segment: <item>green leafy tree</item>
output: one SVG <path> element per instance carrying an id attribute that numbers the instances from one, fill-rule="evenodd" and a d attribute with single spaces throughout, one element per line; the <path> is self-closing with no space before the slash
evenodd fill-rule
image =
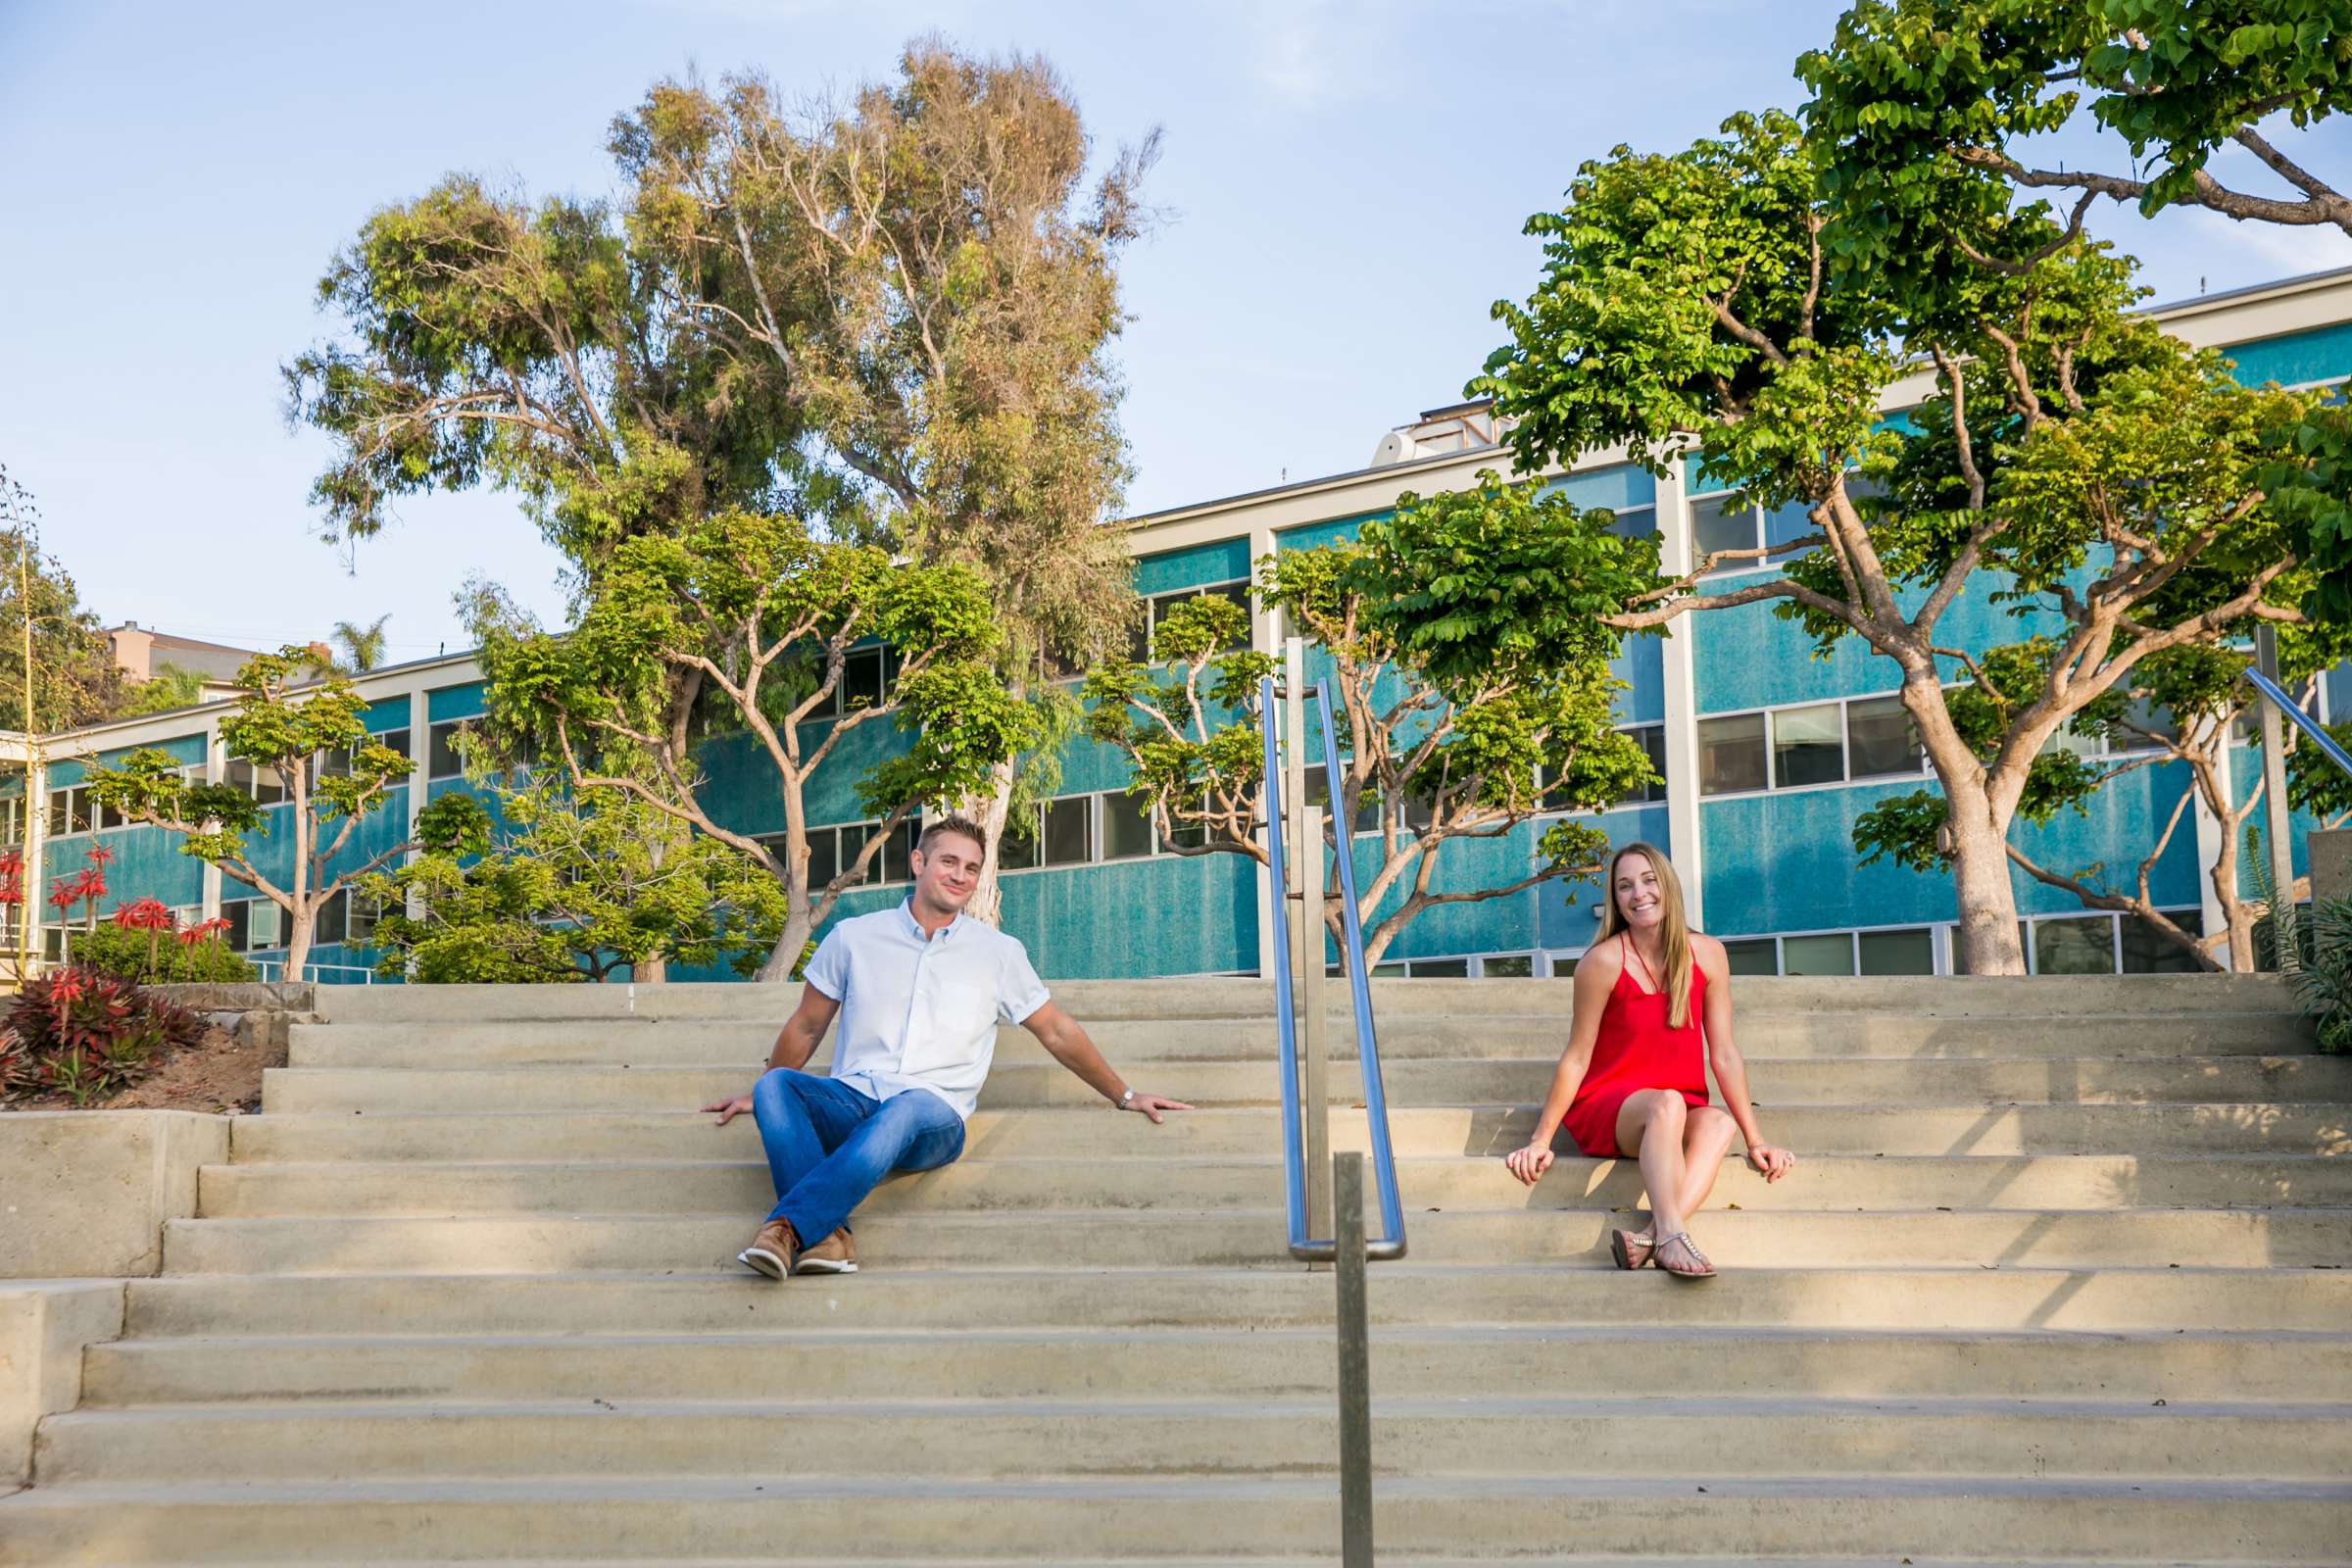
<path id="1" fill-rule="evenodd" d="M 1832 268 L 1867 274 L 1922 317 L 1983 270 L 2014 270 L 2074 241 L 2100 199 L 2130 204 L 2146 216 L 2171 207 L 2202 208 L 2235 220 L 2352 232 L 2352 208 L 2339 177 L 2318 166 L 2322 123 L 2352 106 L 2352 23 L 2340 0 L 1865 0 L 1844 14 L 1828 48 L 1805 54 L 1796 69 L 1815 96 L 1803 112 L 1819 150 L 1835 217 L 1826 236 Z M 2352 618 L 2352 414 L 2315 405 L 2275 433 L 2286 460 L 2265 486 L 2298 537 L 2297 554 L 2322 571 L 2317 603 L 2333 618 Z M 2018 225 L 2021 194 L 2064 203 L 2067 217 L 2025 249 L 2002 242 Z M 2109 155 L 2054 164 L 2040 153 L 2052 132 L 2093 128 L 2107 139 Z M 2212 172 L 2216 153 L 2250 153 L 2251 185 Z"/>
<path id="2" fill-rule="evenodd" d="M 815 445 L 855 483 L 871 536 L 907 561 L 970 565 L 987 583 L 1004 635 L 995 659 L 1014 693 L 1050 703 L 1049 682 L 1123 645 L 1137 612 L 1129 561 L 1113 522 L 1129 468 L 1117 416 L 1121 388 L 1107 349 L 1121 325 L 1115 263 L 1146 218 L 1138 194 L 1157 138 L 1119 153 L 1089 187 L 1089 137 L 1067 85 L 1038 57 L 975 59 L 930 39 L 906 48 L 894 80 L 862 86 L 844 102 L 797 110 L 765 79 L 738 76 L 714 94 L 692 82 L 661 82 L 614 131 L 639 245 L 670 273 L 704 279 L 710 304 L 703 322 L 737 371 L 770 383 L 808 423 Z M 998 838 L 1017 786 L 1013 759 L 1002 760 L 962 806 Z M 995 919 L 998 889 L 993 852 L 970 909 Z"/>
<path id="3" fill-rule="evenodd" d="M 1368 961 L 1376 961 L 1425 908 L 1502 898 L 1556 879 L 1596 878 L 1607 848 L 1605 836 L 1587 823 L 1553 821 L 1539 834 L 1527 871 L 1482 887 L 1439 876 L 1446 844 L 1501 839 L 1542 813 L 1609 807 L 1653 776 L 1640 745 L 1610 727 L 1614 636 L 1591 612 L 1615 605 L 1647 575 L 1652 547 L 1610 537 L 1607 513 L 1582 513 L 1555 495 L 1535 500 L 1486 474 L 1478 491 L 1431 498 L 1403 497 L 1393 519 L 1364 524 L 1359 542 L 1282 553 L 1260 563 L 1258 590 L 1330 659 L 1344 758 L 1323 794 L 1333 821 L 1373 832 L 1373 859 L 1357 888 Z M 1259 678 L 1274 668 L 1269 656 L 1231 648 L 1247 629 L 1242 609 L 1222 597 L 1204 595 L 1164 612 L 1151 650 L 1162 672 L 1121 661 L 1100 666 L 1085 682 L 1093 735 L 1123 750 L 1134 768 L 1130 789 L 1175 854 L 1237 854 L 1264 863 L 1257 800 L 1263 766 L 1257 719 Z M 1327 885 L 1337 897 L 1336 858 Z"/>
<path id="4" fill-rule="evenodd" d="M 757 968 L 775 941 L 784 917 L 783 893 L 766 867 L 717 839 L 694 835 L 674 818 L 617 790 L 594 789 L 575 795 L 549 781 L 496 790 L 496 815 L 466 791 L 445 794 L 423 808 L 416 827 L 421 854 L 400 869 L 366 877 L 362 888 L 386 910 L 372 933 L 382 973 L 428 983 L 534 983 L 603 981 L 624 971 L 632 981 L 659 983 L 671 961 L 699 965 L 728 960 L 745 974 Z"/>
<path id="5" fill-rule="evenodd" d="M 369 737 L 364 723 L 366 704 L 340 676 L 298 688 L 299 675 L 309 664 L 308 650 L 292 646 L 249 660 L 234 679 L 241 693 L 236 711 L 220 721 L 222 750 L 283 794 L 284 806 L 264 805 L 240 785 L 189 782 L 178 760 L 157 749 L 140 749 L 117 766 L 92 766 L 85 779 L 97 799 L 128 819 L 181 834 L 181 853 L 218 866 L 223 875 L 261 894 L 282 910 L 286 937 L 285 976 L 299 977 L 307 964 L 318 911 L 333 898 L 416 846 L 404 841 L 345 869 L 331 870 L 364 821 L 389 805 L 389 791 L 415 769 L 411 759 Z M 261 870 L 247 836 L 268 836 L 276 827 L 290 835 L 291 876 L 280 883 Z"/>
<path id="6" fill-rule="evenodd" d="M 1854 636 L 1898 666 L 1899 694 L 1936 776 L 1958 907 L 1962 963 L 1973 972 L 2023 972 L 2006 837 L 2062 731 L 2152 657 L 2239 638 L 2259 619 L 2300 625 L 2317 580 L 2257 477 L 2276 431 L 2300 419 L 2309 399 L 2238 386 L 2218 358 L 2188 352 L 2126 311 L 2136 297 L 2127 261 L 2078 237 L 2051 248 L 2057 225 L 2027 211 L 1989 239 L 2015 267 L 1976 267 L 1923 304 L 1878 284 L 1879 271 L 1832 273 L 1822 236 L 1833 215 L 1794 121 L 1776 114 L 1734 117 L 1716 138 L 1670 157 L 1617 153 L 1580 169 L 1563 210 L 1529 221 L 1545 242 L 1544 276 L 1528 302 L 1495 306 L 1512 336 L 1472 389 L 1493 394 L 1523 471 L 1615 444 L 1655 469 L 1690 451 L 1713 476 L 1805 525 L 1781 543 L 1682 562 L 1611 621 L 1645 628 L 1696 611 L 1769 601 L 1825 648 Z M 1974 589 L 2020 619 L 2020 642 L 2004 649 L 1961 648 L 1941 628 L 1951 608 Z M 1932 368 L 1928 393 L 1903 418 L 1882 419 L 1881 396 L 1908 363 Z M 1699 575 L 1723 564 L 1779 569 L 1702 586 Z M 1993 671 L 1996 659 L 2039 667 L 2030 690 Z"/>
<path id="7" fill-rule="evenodd" d="M 204 701 L 205 678 L 202 674 L 165 661 L 155 665 L 146 680 L 126 685 L 116 716 L 133 716 L 155 713 L 197 705 Z"/>
<path id="8" fill-rule="evenodd" d="M 1034 710 L 1005 692 L 992 664 L 1001 637 L 984 584 L 968 567 L 899 565 L 879 547 L 826 541 L 790 516 L 726 513 L 677 537 L 644 536 L 619 546 L 589 593 L 578 627 L 560 636 L 523 630 L 484 641 L 494 719 L 561 762 L 572 790 L 614 790 L 753 858 L 784 889 L 784 921 L 760 979 L 784 979 L 844 891 L 858 883 L 890 835 L 927 804 L 962 799 L 1035 735 Z M 809 885 L 807 788 L 820 770 L 844 768 L 852 736 L 888 717 L 906 737 L 904 749 L 864 768 L 857 784 L 861 806 L 880 822 L 821 888 Z M 785 828 L 780 848 L 719 822 L 702 799 L 701 749 L 716 735 L 743 735 L 772 784 Z M 883 650 L 880 694 L 844 695 L 851 650 L 871 643 Z"/>
<path id="9" fill-rule="evenodd" d="M 36 501 L 0 464 L 0 713 L 8 725 L 47 733 L 111 717 L 121 704 L 121 675 L 96 614 L 81 604 L 74 580 L 56 557 L 41 555 L 34 530 L 39 516 Z M 32 649 L 31 699 L 28 705 L 23 653 L 27 616 L 31 624 Z"/>

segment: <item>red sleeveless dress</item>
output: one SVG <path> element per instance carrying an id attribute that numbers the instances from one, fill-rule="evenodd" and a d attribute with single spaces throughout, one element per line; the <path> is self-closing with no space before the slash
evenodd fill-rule
<path id="1" fill-rule="evenodd" d="M 1592 1157 L 1625 1157 L 1616 1143 L 1617 1120 L 1625 1099 L 1649 1088 L 1680 1091 L 1689 1106 L 1709 1104 L 1702 1022 L 1705 977 L 1693 959 L 1687 1025 L 1681 1029 L 1669 1028 L 1670 999 L 1661 988 L 1644 993 L 1632 975 L 1631 964 L 1643 961 L 1621 935 L 1626 961 L 1605 1004 L 1591 1061 L 1562 1123 L 1585 1155 Z"/>

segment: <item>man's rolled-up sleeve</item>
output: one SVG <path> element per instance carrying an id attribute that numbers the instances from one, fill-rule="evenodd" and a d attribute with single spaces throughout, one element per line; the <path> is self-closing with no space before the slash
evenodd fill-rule
<path id="1" fill-rule="evenodd" d="M 998 1001 L 1001 1014 L 1004 1021 L 1016 1025 L 1024 1022 L 1051 999 L 1049 991 L 1036 972 L 1026 953 L 1025 947 L 1016 940 L 1009 940 L 1009 950 L 1000 969 Z"/>
<path id="2" fill-rule="evenodd" d="M 849 979 L 849 957 L 847 948 L 838 927 L 821 941 L 816 951 L 803 967 L 804 980 L 828 999 L 838 1003 L 845 997 Z"/>

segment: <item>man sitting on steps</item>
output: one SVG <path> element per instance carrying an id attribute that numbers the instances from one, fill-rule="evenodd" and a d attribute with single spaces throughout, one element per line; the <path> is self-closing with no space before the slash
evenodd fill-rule
<path id="1" fill-rule="evenodd" d="M 958 816 L 931 822 L 911 857 L 912 892 L 902 906 L 841 921 L 806 964 L 802 1002 L 779 1033 L 767 1069 L 751 1094 L 708 1105 L 720 1126 L 747 1109 L 756 1115 L 777 1197 L 776 1206 L 739 1261 L 767 1276 L 857 1271 L 856 1249 L 847 1221 L 854 1208 L 888 1173 L 938 1169 L 959 1156 L 965 1125 L 990 1067 L 999 1020 L 1026 1026 L 1055 1058 L 1120 1108 L 1161 1123 L 1161 1112 L 1191 1106 L 1126 1087 L 1079 1025 L 1051 1001 L 1019 941 L 960 912 L 974 891 L 987 854 L 983 830 Z M 838 1011 L 842 1016 L 831 1078 L 802 1072 Z"/>

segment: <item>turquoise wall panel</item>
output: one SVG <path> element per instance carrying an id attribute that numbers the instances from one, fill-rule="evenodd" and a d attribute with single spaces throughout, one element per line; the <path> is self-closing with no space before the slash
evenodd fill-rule
<path id="1" fill-rule="evenodd" d="M 2235 364 L 2237 379 L 2249 386 L 2272 382 L 2289 386 L 2352 376 L 2352 322 L 2343 322 L 2229 348 L 2222 351 Z"/>
<path id="2" fill-rule="evenodd" d="M 2259 746 L 2237 747 L 2230 752 L 2232 800 L 2242 804 L 2262 782 L 2261 752 Z M 2258 830 L 2263 836 L 2263 853 L 2267 864 L 2269 822 L 2267 803 L 2252 812 L 2240 834 L 2238 883 L 2241 894 L 2251 897 L 2257 893 L 2246 830 Z M 2290 812 L 2291 848 L 2296 875 L 2308 874 L 2308 834 L 2330 824 L 2298 808 Z"/>
<path id="3" fill-rule="evenodd" d="M 1151 595 L 1199 586 L 1227 582 L 1252 575 L 1249 540 L 1246 536 L 1140 558 L 1135 564 L 1135 589 L 1140 595 Z"/>
<path id="4" fill-rule="evenodd" d="M 411 699 L 406 696 L 382 699 L 370 704 L 362 716 L 368 733 L 376 734 L 410 727 L 413 715 Z"/>
<path id="5" fill-rule="evenodd" d="M 428 720 L 434 723 L 481 715 L 486 710 L 486 686 L 478 681 L 440 689 L 428 693 Z"/>
<path id="6" fill-rule="evenodd" d="M 52 790 L 69 788 L 80 783 L 86 775 L 87 765 L 83 760 L 75 759 L 51 759 L 45 768 L 46 787 Z"/>
<path id="7" fill-rule="evenodd" d="M 116 858 L 104 871 L 110 894 L 98 903 L 101 917 L 149 896 L 174 906 L 200 904 L 202 897 L 203 863 L 178 853 L 181 835 L 151 827 L 139 826 L 46 841 L 43 851 L 47 879 L 52 886 L 59 877 L 79 874 L 91 845 L 103 845 Z M 54 910 L 43 907 L 43 919 L 54 918 Z"/>
<path id="8" fill-rule="evenodd" d="M 714 819 L 749 834 L 780 833 L 786 828 L 780 777 L 762 743 L 749 732 L 715 738 L 702 747 L 696 756 L 706 775 L 700 798 Z M 877 763 L 903 752 L 906 743 L 895 714 L 883 713 L 855 725 L 808 779 L 803 797 L 810 825 L 865 820 L 868 814 L 858 803 L 858 783 Z M 831 728 L 830 720 L 802 726 L 802 755 L 806 759 L 824 743 Z"/>
<path id="9" fill-rule="evenodd" d="M 1613 709 L 1621 723 L 1651 723 L 1663 720 L 1663 640 L 1659 635 L 1630 635 L 1620 653 L 1610 662 L 1611 673 L 1628 686 L 1617 695 Z"/>
<path id="10" fill-rule="evenodd" d="M 1329 543 L 1351 541 L 1356 538 L 1362 524 L 1369 520 L 1388 515 L 1386 510 L 1350 517 L 1331 519 L 1285 530 L 1276 535 L 1277 550 L 1312 549 Z"/>
<path id="11" fill-rule="evenodd" d="M 1194 857 L 1159 857 L 1079 868 L 1016 872 L 1002 878 L 1004 928 L 1023 941 L 1040 974 L 1050 980 L 1256 969 L 1258 941 L 1254 862 L 1234 854 Z"/>

